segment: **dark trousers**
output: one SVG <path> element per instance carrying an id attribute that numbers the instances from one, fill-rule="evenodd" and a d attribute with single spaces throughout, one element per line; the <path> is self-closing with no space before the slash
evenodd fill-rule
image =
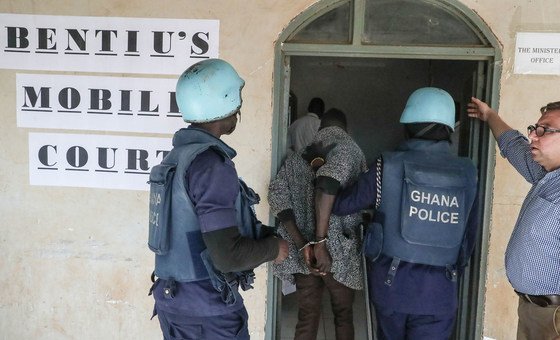
<path id="1" fill-rule="evenodd" d="M 433 315 L 422 315 L 406 314 L 394 312 L 388 312 L 375 307 L 378 331 L 377 333 L 380 340 L 445 340 L 449 339 L 453 330 L 455 319 L 455 314 Z"/>
<path id="2" fill-rule="evenodd" d="M 320 320 L 323 290 L 325 286 L 330 294 L 331 306 L 334 316 L 336 340 L 354 340 L 353 312 L 352 308 L 354 299 L 355 291 L 334 280 L 333 276 L 330 272 L 328 275 L 322 276 L 295 274 L 296 288 L 296 294 L 298 301 L 298 320 L 294 340 L 312 340 L 316 339 Z"/>
<path id="3" fill-rule="evenodd" d="M 195 317 L 182 315 L 160 310 L 156 308 L 158 317 L 163 334 L 165 340 L 185 340 L 189 339 L 204 340 L 250 340 L 247 324 L 248 316 L 245 307 L 229 314 L 209 317 Z"/>

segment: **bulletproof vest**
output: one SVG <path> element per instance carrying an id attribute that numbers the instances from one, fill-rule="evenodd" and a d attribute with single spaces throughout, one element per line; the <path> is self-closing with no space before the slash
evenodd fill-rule
<path id="1" fill-rule="evenodd" d="M 161 279 L 172 280 L 180 282 L 192 282 L 207 279 L 214 279 L 216 275 L 223 276 L 213 265 L 206 249 L 195 210 L 186 190 L 185 174 L 194 159 L 201 153 L 211 148 L 224 157 L 230 157 L 233 151 L 222 142 L 217 139 L 208 138 L 204 133 L 196 130 L 189 133 L 189 143 L 182 145 L 176 145 L 160 164 L 152 169 L 150 180 L 151 186 L 156 188 L 151 190 L 149 247 L 156 253 L 155 260 L 155 275 Z M 242 236 L 255 239 L 259 238 L 261 224 L 256 218 L 252 205 L 259 203 L 259 196 L 243 182 L 239 179 L 240 191 L 235 203 L 237 214 L 237 225 Z M 251 271 L 236 273 L 228 273 L 225 280 L 250 280 L 247 276 L 255 276 Z M 162 191 L 158 196 L 156 193 L 158 188 Z M 168 183 L 157 183 L 158 179 Z"/>
<path id="2" fill-rule="evenodd" d="M 436 142 L 421 140 L 409 140 L 407 146 L 413 146 L 411 150 L 383 153 L 382 199 L 375 219 L 383 226 L 383 243 L 381 253 L 386 256 L 413 263 L 447 267 L 455 265 L 464 240 L 469 214 L 476 195 L 476 169 L 470 160 L 453 156 L 449 151 L 448 143 L 434 146 Z M 421 145 L 433 147 L 422 151 Z"/>

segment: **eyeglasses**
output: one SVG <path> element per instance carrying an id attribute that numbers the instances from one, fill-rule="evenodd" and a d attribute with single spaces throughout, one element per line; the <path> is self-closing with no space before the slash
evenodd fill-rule
<path id="1" fill-rule="evenodd" d="M 560 129 L 556 129 L 550 128 L 536 124 L 532 125 L 527 126 L 527 134 L 529 135 L 533 132 L 535 132 L 536 136 L 541 137 L 545 135 L 545 133 L 553 133 L 560 132 Z"/>

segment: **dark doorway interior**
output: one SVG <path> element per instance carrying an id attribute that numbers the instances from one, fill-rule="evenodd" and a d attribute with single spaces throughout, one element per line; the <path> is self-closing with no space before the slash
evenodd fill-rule
<path id="1" fill-rule="evenodd" d="M 318 96 L 323 98 L 326 108 L 337 107 L 346 113 L 349 123 L 349 132 L 362 149 L 370 163 L 381 151 L 392 150 L 403 138 L 403 130 L 398 121 L 408 97 L 416 88 L 428 86 L 439 87 L 449 92 L 458 104 L 458 113 L 465 113 L 466 100 L 470 98 L 472 91 L 473 76 L 477 67 L 477 62 L 467 61 L 408 59 L 396 59 L 321 57 L 291 57 L 291 80 L 290 89 L 298 98 L 298 115 L 305 115 L 308 101 L 313 97 Z"/>
<path id="2" fill-rule="evenodd" d="M 310 98 L 321 97 L 325 103 L 325 108 L 337 107 L 347 114 L 350 134 L 362 149 L 370 164 L 382 151 L 393 150 L 404 137 L 403 130 L 398 121 L 409 95 L 417 88 L 428 86 L 439 87 L 449 92 L 456 101 L 458 124 L 454 138 L 454 147 L 460 155 L 465 156 L 469 154 L 470 123 L 465 112 L 466 104 L 473 92 L 478 61 L 466 61 L 413 59 L 349 58 L 341 57 L 290 57 L 291 72 L 290 93 L 297 97 L 297 112 L 299 116 L 305 114 Z M 281 297 L 281 339 L 292 339 L 297 313 L 295 293 Z M 365 297 L 363 293 L 356 295 L 355 310 L 356 339 L 366 339 Z M 328 298 L 325 296 L 323 306 L 325 312 L 318 339 L 334 339 L 332 320 Z M 462 284 L 469 286 L 469 281 Z"/>

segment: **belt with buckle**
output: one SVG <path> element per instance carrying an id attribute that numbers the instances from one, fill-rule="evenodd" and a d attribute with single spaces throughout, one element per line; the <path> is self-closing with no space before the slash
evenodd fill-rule
<path id="1" fill-rule="evenodd" d="M 560 306 L 560 295 L 532 295 L 521 293 L 517 291 L 515 291 L 518 295 L 530 303 L 537 305 L 541 307 L 556 306 Z"/>

